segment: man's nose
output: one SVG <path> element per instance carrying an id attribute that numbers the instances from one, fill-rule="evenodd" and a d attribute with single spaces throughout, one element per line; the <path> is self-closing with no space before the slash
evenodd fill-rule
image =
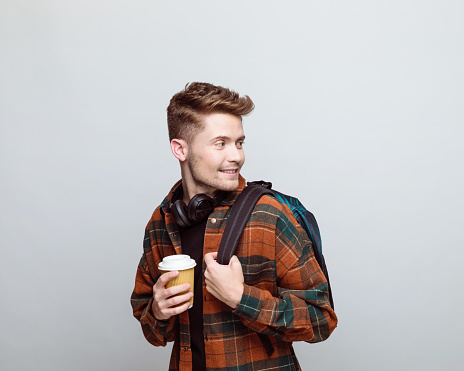
<path id="1" fill-rule="evenodd" d="M 229 162 L 234 162 L 238 163 L 243 162 L 244 156 L 243 149 L 239 148 L 234 144 L 235 145 L 231 145 L 228 152 L 228 158 L 227 158 Z"/>

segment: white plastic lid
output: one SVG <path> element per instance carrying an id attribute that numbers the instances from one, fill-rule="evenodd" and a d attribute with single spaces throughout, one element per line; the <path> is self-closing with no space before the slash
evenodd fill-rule
<path id="1" fill-rule="evenodd" d="M 192 268 L 196 266 L 195 260 L 191 259 L 189 255 L 180 254 L 178 255 L 165 256 L 163 260 L 158 266 L 159 269 L 164 271 L 183 270 Z"/>

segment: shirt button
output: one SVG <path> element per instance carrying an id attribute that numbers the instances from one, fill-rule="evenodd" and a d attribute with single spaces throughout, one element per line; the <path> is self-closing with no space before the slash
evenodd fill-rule
<path id="1" fill-rule="evenodd" d="M 216 218 L 212 218 L 211 221 L 212 224 L 214 224 L 218 221 L 217 220 Z"/>
<path id="2" fill-rule="evenodd" d="M 188 347 L 184 347 L 184 351 L 187 351 L 188 349 Z"/>

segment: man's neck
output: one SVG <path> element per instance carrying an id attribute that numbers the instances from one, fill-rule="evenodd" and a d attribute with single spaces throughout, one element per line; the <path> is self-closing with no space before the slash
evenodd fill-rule
<path id="1" fill-rule="evenodd" d="M 194 180 L 190 172 L 185 170 L 181 168 L 183 194 L 182 198 L 186 206 L 192 198 L 198 194 L 205 194 L 212 198 L 217 194 L 218 190 L 208 187 L 207 188 L 203 187 Z"/>
<path id="2" fill-rule="evenodd" d="M 191 186 L 190 189 L 183 179 L 182 183 L 183 191 L 183 198 L 182 196 L 183 201 L 187 206 L 188 204 L 192 198 L 198 194 L 205 194 L 212 198 L 218 193 L 218 189 L 211 192 L 201 190 L 196 188 L 194 189 L 193 190 Z"/>

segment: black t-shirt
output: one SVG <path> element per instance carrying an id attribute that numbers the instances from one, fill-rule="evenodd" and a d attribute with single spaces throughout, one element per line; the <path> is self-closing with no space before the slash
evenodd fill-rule
<path id="1" fill-rule="evenodd" d="M 188 310 L 190 325 L 191 343 L 193 370 L 197 371 L 206 371 L 204 338 L 203 331 L 203 309 L 202 286 L 202 275 L 203 252 L 204 238 L 207 220 L 207 219 L 190 227 L 186 228 L 180 228 L 180 233 L 182 250 L 182 254 L 186 254 L 196 261 L 196 265 L 194 269 L 194 303 L 192 308 Z"/>

